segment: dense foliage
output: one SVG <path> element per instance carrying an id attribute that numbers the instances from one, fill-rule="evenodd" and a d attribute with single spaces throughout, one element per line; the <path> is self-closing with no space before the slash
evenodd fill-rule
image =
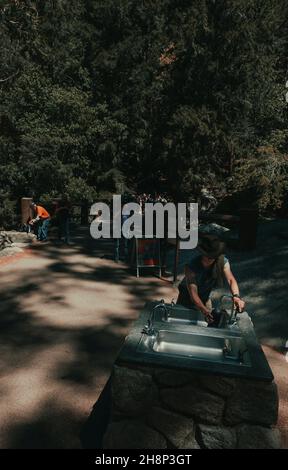
<path id="1" fill-rule="evenodd" d="M 288 140 L 286 91 L 287 5 L 285 0 L 273 0 L 266 2 L 259 0 L 156 0 L 0 0 L 1 27 L 0 72 L 0 224 L 9 224 L 17 202 L 21 196 L 31 195 L 43 201 L 65 194 L 73 201 L 82 203 L 109 196 L 112 192 L 166 190 L 176 199 L 195 198 L 203 186 L 222 196 L 233 191 L 247 191 L 263 210 L 281 206 L 287 194 L 287 153 Z"/>

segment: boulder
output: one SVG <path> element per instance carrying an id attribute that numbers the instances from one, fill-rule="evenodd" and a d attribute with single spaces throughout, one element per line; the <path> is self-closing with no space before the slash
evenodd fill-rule
<path id="1" fill-rule="evenodd" d="M 103 449 L 167 449 L 167 444 L 165 439 L 161 434 L 142 423 L 135 420 L 127 420 L 110 424 L 103 438 Z"/>
<path id="2" fill-rule="evenodd" d="M 199 386 L 207 390 L 208 391 L 216 394 L 226 398 L 231 395 L 236 385 L 235 379 L 231 378 L 216 376 L 198 376 L 198 382 Z"/>
<path id="3" fill-rule="evenodd" d="M 238 427 L 238 449 L 281 449 L 281 438 L 279 430 L 275 428 L 271 429 L 260 426 L 247 425 L 243 425 Z"/>
<path id="4" fill-rule="evenodd" d="M 7 248 L 12 246 L 12 240 L 8 235 L 6 232 L 0 232 L 0 250 L 3 250 Z"/>
<path id="5" fill-rule="evenodd" d="M 171 412 L 158 407 L 153 407 L 151 411 L 148 416 L 148 424 L 154 428 L 167 438 L 168 441 L 175 447 L 179 449 L 185 449 L 188 444 L 192 446 L 193 449 L 197 443 L 195 440 L 195 435 L 194 430 L 195 428 L 193 420 Z"/>
<path id="6" fill-rule="evenodd" d="M 233 425 L 248 422 L 255 424 L 272 425 L 276 424 L 278 416 L 278 396 L 276 384 L 274 383 L 257 382 L 248 380 L 244 381 L 238 380 L 233 392 L 228 399 L 224 418 L 226 424 Z"/>
<path id="7" fill-rule="evenodd" d="M 155 380 L 160 387 L 177 387 L 185 385 L 187 385 L 193 381 L 194 377 L 195 376 L 188 372 L 178 371 L 160 370 L 162 369 L 155 371 Z"/>
<path id="8" fill-rule="evenodd" d="M 220 424 L 223 416 L 225 402 L 222 398 L 192 386 L 185 386 L 185 387 L 174 389 L 162 389 L 160 392 L 161 399 L 164 405 L 174 411 L 182 413 L 185 415 L 193 417 L 198 422 L 210 424 Z"/>
<path id="9" fill-rule="evenodd" d="M 192 433 L 190 433 L 184 440 L 182 446 L 181 444 L 181 449 L 193 450 L 194 449 L 196 450 L 201 448 L 195 438 L 194 432 Z"/>
<path id="10" fill-rule="evenodd" d="M 198 432 L 199 436 L 198 440 L 205 449 L 235 449 L 237 445 L 237 434 L 235 428 L 231 428 L 220 426 L 209 426 L 201 424 L 198 427 Z"/>
<path id="11" fill-rule="evenodd" d="M 119 411 L 124 413 L 128 416 L 135 416 L 147 413 L 147 412 L 153 405 L 157 403 L 158 393 L 157 388 L 153 382 L 151 375 L 135 370 L 129 369 L 125 367 L 114 366 L 114 370 L 112 382 L 112 395 L 113 407 L 116 412 Z"/>
<path id="12" fill-rule="evenodd" d="M 0 250 L 0 258 L 2 258 L 14 255 L 20 253 L 24 252 L 22 251 L 24 250 L 19 247 L 15 246 L 11 246 L 4 249 Z"/>
<path id="13" fill-rule="evenodd" d="M 15 231 L 10 231 L 6 232 L 3 233 L 6 233 L 12 242 L 13 243 L 26 243 L 24 244 L 31 243 L 36 237 L 36 235 L 32 233 L 21 232 Z"/>

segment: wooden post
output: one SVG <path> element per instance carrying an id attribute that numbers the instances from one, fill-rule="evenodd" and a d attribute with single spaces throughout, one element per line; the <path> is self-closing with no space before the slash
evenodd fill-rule
<path id="1" fill-rule="evenodd" d="M 21 197 L 21 223 L 22 225 L 27 224 L 28 220 L 33 217 L 32 211 L 30 207 L 31 201 L 32 203 L 32 198 L 23 197 L 22 199 Z"/>

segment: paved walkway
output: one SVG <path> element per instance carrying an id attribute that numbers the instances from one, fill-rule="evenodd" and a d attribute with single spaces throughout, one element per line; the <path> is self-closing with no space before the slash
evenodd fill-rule
<path id="1" fill-rule="evenodd" d="M 0 314 L 1 330 L 0 363 L 1 370 L 0 381 L 0 448 L 81 448 L 80 433 L 110 374 L 111 368 L 124 339 L 139 311 L 148 300 L 165 298 L 169 300 L 177 295 L 177 290 L 168 282 L 147 276 L 137 279 L 124 264 L 115 264 L 107 255 L 113 247 L 89 239 L 85 232 L 80 231 L 72 247 L 59 247 L 48 244 L 34 249 L 33 253 L 0 265 Z M 240 281 L 242 293 L 248 302 L 247 311 L 252 314 L 257 334 L 263 345 L 277 382 L 280 398 L 280 410 L 279 425 L 283 435 L 283 445 L 288 449 L 288 360 L 287 356 L 288 345 L 287 276 L 288 254 L 288 241 L 279 237 L 284 223 L 277 222 L 261 227 L 258 250 L 250 253 L 228 252 L 235 273 Z M 181 259 L 182 265 L 190 254 L 182 252 Z"/>
<path id="2" fill-rule="evenodd" d="M 38 246 L 32 256 L 12 259 L 10 263 L 0 264 L 0 313 L 1 331 L 0 354 L 0 424 L 0 448 L 81 448 L 80 433 L 109 376 L 113 363 L 133 321 L 146 301 L 157 298 L 172 298 L 174 290 L 171 285 L 156 278 L 148 277 L 138 279 L 122 264 L 115 264 L 112 260 L 101 258 L 110 247 L 105 246 L 105 251 L 98 250 L 91 241 L 84 244 L 81 233 L 72 247 Z"/>

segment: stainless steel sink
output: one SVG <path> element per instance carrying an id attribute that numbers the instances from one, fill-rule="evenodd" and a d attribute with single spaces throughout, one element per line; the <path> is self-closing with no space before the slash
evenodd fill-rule
<path id="1" fill-rule="evenodd" d="M 155 313 L 155 318 L 156 320 L 173 324 L 194 325 L 205 327 L 208 325 L 204 318 L 202 314 L 196 310 L 189 309 L 182 307 L 175 306 L 171 306 L 167 305 L 167 315 L 164 314 L 163 310 L 160 310 Z"/>
<path id="2" fill-rule="evenodd" d="M 163 319 L 163 321 L 165 321 L 169 323 L 184 324 L 199 325 L 197 326 L 207 327 L 207 323 L 204 319 L 200 319 L 198 314 L 190 311 L 187 312 L 183 311 L 181 313 L 179 312 L 174 312 L 170 313 L 167 319 Z"/>
<path id="3" fill-rule="evenodd" d="M 171 356 L 179 356 L 212 362 L 223 363 L 233 363 L 239 365 L 251 365 L 245 342 L 241 336 L 230 336 L 208 335 L 195 333 L 161 329 L 153 336 L 143 335 L 138 346 L 138 351 L 154 353 L 155 354 L 163 354 Z"/>

